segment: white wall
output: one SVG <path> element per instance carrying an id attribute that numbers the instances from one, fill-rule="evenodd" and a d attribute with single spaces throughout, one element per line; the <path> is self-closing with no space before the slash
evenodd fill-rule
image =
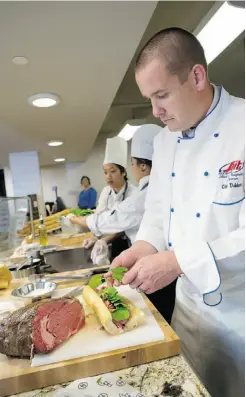
<path id="1" fill-rule="evenodd" d="M 55 192 L 51 190 L 53 185 L 58 187 L 58 196 L 62 197 L 66 206 L 71 207 L 77 207 L 78 196 L 81 189 L 80 181 L 82 176 L 85 175 L 91 179 L 92 186 L 96 189 L 99 195 L 105 185 L 102 165 L 103 163 L 105 151 L 106 137 L 100 137 L 96 142 L 88 159 L 83 163 L 71 163 L 60 165 L 41 167 L 41 178 L 43 190 L 44 201 L 55 201 Z M 134 183 L 132 177 L 130 170 L 130 164 L 128 165 L 128 172 L 130 181 Z"/>

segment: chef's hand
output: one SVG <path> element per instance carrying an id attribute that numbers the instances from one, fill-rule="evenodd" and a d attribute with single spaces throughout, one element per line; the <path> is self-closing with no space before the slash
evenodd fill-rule
<path id="1" fill-rule="evenodd" d="M 121 284 L 129 284 L 133 288 L 137 288 L 141 289 L 145 293 L 149 294 L 161 289 L 169 284 L 182 274 L 182 271 L 178 263 L 175 255 L 173 251 L 165 251 L 139 259 L 135 265 L 125 274 Z"/>
<path id="2" fill-rule="evenodd" d="M 83 248 L 89 249 L 90 248 L 94 246 L 98 239 L 97 237 L 91 237 L 93 238 L 85 239 L 83 242 Z"/>
<path id="3" fill-rule="evenodd" d="M 74 218 L 76 218 L 75 215 L 71 214 L 66 215 L 68 216 L 62 216 L 61 219 L 63 225 L 67 226 L 71 226 L 73 225 L 72 220 Z"/>
<path id="4" fill-rule="evenodd" d="M 157 251 L 152 245 L 144 241 L 137 241 L 128 249 L 122 252 L 119 256 L 114 259 L 110 267 L 110 270 L 114 268 L 119 267 L 125 267 L 129 269 L 141 258 L 146 257 L 149 255 L 154 255 Z M 116 286 L 121 285 L 117 282 L 112 280 L 112 272 L 110 271 L 109 272 L 105 274 L 105 277 L 109 279 L 110 283 L 114 283 Z"/>
<path id="5" fill-rule="evenodd" d="M 70 221 L 72 225 L 77 225 L 83 228 L 88 228 L 86 220 L 87 217 L 83 216 L 74 216 L 70 218 Z"/>
<path id="6" fill-rule="evenodd" d="M 93 264 L 100 266 L 107 265 L 110 263 L 108 258 L 109 252 L 107 243 L 102 239 L 96 242 L 91 253 L 91 257 Z"/>

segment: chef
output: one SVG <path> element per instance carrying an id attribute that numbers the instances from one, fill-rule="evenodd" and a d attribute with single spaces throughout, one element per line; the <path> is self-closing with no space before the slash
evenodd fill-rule
<path id="1" fill-rule="evenodd" d="M 154 137 L 160 132 L 161 128 L 154 124 L 144 124 L 135 133 L 132 140 L 131 149 L 131 154 L 132 172 L 138 184 L 138 192 L 115 206 L 113 212 L 112 210 L 106 211 L 98 215 L 95 214 L 87 217 L 87 224 L 92 232 L 97 236 L 119 233 L 124 232 L 128 238 L 129 244 L 130 245 L 134 243 L 143 215 L 146 195 L 149 182 L 149 177 L 152 166 L 153 144 Z M 94 246 L 91 256 L 94 264 L 99 265 L 108 254 L 105 239 L 101 239 Z"/>
<path id="2" fill-rule="evenodd" d="M 207 65 L 202 46 L 192 34 L 179 28 L 169 28 L 163 30 L 150 39 L 138 56 L 135 72 L 136 80 L 142 94 L 151 101 L 154 115 L 167 125 L 155 140 L 152 173 L 146 201 L 146 209 L 135 244 L 113 261 L 112 267 L 125 266 L 129 268 L 122 282 L 147 293 L 160 290 L 178 277 L 175 308 L 172 323 L 182 342 L 183 353 L 213 397 L 244 397 L 244 296 L 245 288 L 244 269 L 245 265 L 244 252 L 245 248 L 244 235 L 244 116 L 244 100 L 230 95 L 223 87 L 211 85 L 208 78 Z"/>
<path id="3" fill-rule="evenodd" d="M 127 143 L 122 137 L 117 136 L 112 138 L 107 139 L 103 167 L 104 175 L 107 185 L 101 192 L 95 214 L 88 217 L 81 217 L 69 216 L 69 220 L 72 225 L 77 225 L 81 227 L 90 229 L 96 235 L 96 231 L 95 220 L 98 219 L 99 214 L 109 211 L 113 211 L 116 206 L 136 193 L 137 189 L 135 186 L 128 182 L 128 178 L 126 169 L 127 165 Z M 112 247 L 112 253 L 115 258 L 120 252 L 128 247 L 128 242 L 125 237 L 117 238 L 119 236 L 114 236 L 115 240 Z M 98 239 L 98 237 L 96 236 L 84 242 L 84 247 L 89 248 L 93 246 Z"/>
<path id="4" fill-rule="evenodd" d="M 107 186 L 103 189 L 99 198 L 98 204 L 96 209 L 96 213 L 100 213 L 106 210 L 112 209 L 118 204 L 123 201 L 128 197 L 129 197 L 137 191 L 136 187 L 129 183 L 128 180 L 126 168 L 127 168 L 127 143 L 122 137 L 117 136 L 112 138 L 107 139 L 105 152 L 105 156 L 103 166 L 104 175 Z"/>

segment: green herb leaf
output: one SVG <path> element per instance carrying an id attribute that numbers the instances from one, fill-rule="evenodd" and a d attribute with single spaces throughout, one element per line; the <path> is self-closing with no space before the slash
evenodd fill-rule
<path id="1" fill-rule="evenodd" d="M 102 275 L 98 274 L 100 275 L 95 275 L 90 278 L 89 283 L 88 285 L 92 288 L 95 289 L 100 285 L 105 282 L 105 278 Z"/>
<path id="2" fill-rule="evenodd" d="M 103 290 L 106 294 L 107 292 L 108 297 L 111 298 L 116 297 L 114 296 L 118 295 L 118 293 L 116 289 L 117 288 L 111 287 L 109 287 Z"/>
<path id="3" fill-rule="evenodd" d="M 73 209 L 69 212 L 76 216 L 85 216 L 89 215 L 93 213 L 93 211 L 89 209 L 82 209 L 77 208 Z"/>
<path id="4" fill-rule="evenodd" d="M 122 281 L 123 278 L 125 273 L 128 271 L 128 268 L 124 267 L 117 267 L 113 269 L 112 270 L 112 277 L 113 279 L 118 281 Z"/>
<path id="5" fill-rule="evenodd" d="M 130 314 L 128 310 L 124 308 L 120 308 L 111 313 L 112 314 L 112 318 L 117 321 L 120 321 L 125 320 L 129 318 Z"/>
<path id="6" fill-rule="evenodd" d="M 128 268 L 124 267 L 117 267 L 111 270 L 115 273 L 124 273 L 128 271 Z"/>
<path id="7" fill-rule="evenodd" d="M 97 379 L 96 383 L 99 384 L 101 383 L 102 379 L 102 377 L 101 377 Z"/>
<path id="8" fill-rule="evenodd" d="M 117 289 L 113 287 L 108 287 L 99 292 L 99 295 L 103 301 L 104 301 L 108 300 L 113 306 L 115 310 L 112 313 L 112 317 L 117 321 L 125 320 L 125 319 L 129 318 L 130 314 L 127 308 L 127 305 L 122 301 L 121 297 L 118 293 Z"/>

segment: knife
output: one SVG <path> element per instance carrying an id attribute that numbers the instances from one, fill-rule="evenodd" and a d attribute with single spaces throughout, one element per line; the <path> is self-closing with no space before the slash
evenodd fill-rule
<path id="1" fill-rule="evenodd" d="M 109 267 L 102 269 L 96 269 L 92 270 L 87 273 L 80 275 L 55 276 L 49 275 L 51 276 L 39 275 L 33 275 L 30 277 L 28 278 L 33 279 L 34 277 L 35 281 L 62 280 L 79 280 L 88 279 L 92 276 L 96 274 L 99 274 L 106 273 L 109 271 Z"/>
<path id="2" fill-rule="evenodd" d="M 69 297 L 74 297 L 81 293 L 86 285 L 87 285 L 89 281 L 84 285 L 79 287 L 78 287 L 74 289 L 66 294 L 62 296 L 62 298 Z"/>

